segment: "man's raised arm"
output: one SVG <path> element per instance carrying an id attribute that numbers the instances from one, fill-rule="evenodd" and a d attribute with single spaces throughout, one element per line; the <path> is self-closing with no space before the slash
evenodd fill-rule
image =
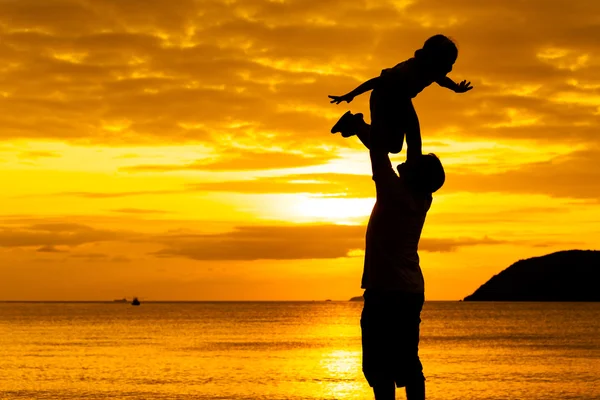
<path id="1" fill-rule="evenodd" d="M 369 137 L 370 142 L 369 145 L 369 150 L 373 175 L 373 179 L 376 181 L 386 179 L 391 177 L 394 178 L 398 178 L 392 166 L 387 150 L 382 142 L 380 135 L 376 134 L 370 134 Z"/>

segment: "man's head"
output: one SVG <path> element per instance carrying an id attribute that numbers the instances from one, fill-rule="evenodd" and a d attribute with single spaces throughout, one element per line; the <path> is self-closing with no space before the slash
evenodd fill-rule
<path id="1" fill-rule="evenodd" d="M 397 169 L 400 175 L 411 189 L 421 193 L 430 194 L 435 192 L 442 187 L 445 181 L 445 171 L 438 157 L 434 153 L 423 155 L 416 160 L 414 164 L 410 165 L 403 163 L 398 165 Z"/>

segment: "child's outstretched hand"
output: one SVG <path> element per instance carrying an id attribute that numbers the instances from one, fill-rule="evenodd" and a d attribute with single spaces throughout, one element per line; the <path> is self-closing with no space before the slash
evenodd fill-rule
<path id="1" fill-rule="evenodd" d="M 342 96 L 333 96 L 331 95 L 327 96 L 331 99 L 332 99 L 330 103 L 340 104 L 341 102 L 345 101 L 348 103 L 352 101 L 354 97 L 349 94 L 346 94 Z"/>
<path id="2" fill-rule="evenodd" d="M 464 80 L 458 84 L 455 90 L 456 93 L 464 93 L 472 89 L 471 83 L 466 81 L 467 80 Z"/>

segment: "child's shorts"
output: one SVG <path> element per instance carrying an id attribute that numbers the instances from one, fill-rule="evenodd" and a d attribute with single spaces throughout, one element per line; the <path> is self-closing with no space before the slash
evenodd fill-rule
<path id="1" fill-rule="evenodd" d="M 424 295 L 397 291 L 387 291 L 365 290 L 364 296 L 365 300 L 360 322 L 362 334 L 362 368 L 365 377 L 371 387 L 380 383 L 387 384 L 391 381 L 395 382 L 397 387 L 403 387 L 410 383 L 424 380 L 423 370 L 418 353 L 420 314 L 424 301 Z"/>
<path id="2" fill-rule="evenodd" d="M 405 134 L 408 129 L 418 127 L 418 118 L 411 99 L 409 98 L 387 98 L 381 94 L 373 93 L 370 100 L 371 126 L 371 134 L 383 135 L 389 152 L 396 154 L 402 150 Z"/>

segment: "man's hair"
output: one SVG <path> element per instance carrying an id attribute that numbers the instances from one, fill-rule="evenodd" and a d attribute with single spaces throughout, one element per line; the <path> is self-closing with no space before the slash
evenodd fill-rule
<path id="1" fill-rule="evenodd" d="M 406 181 L 410 188 L 416 191 L 428 194 L 434 193 L 435 192 L 442 187 L 445 181 L 445 172 L 440 160 L 435 154 L 430 153 L 425 155 L 420 156 L 412 166 L 408 167 L 407 164 L 404 171 L 400 172 L 400 168 L 398 168 L 400 173 L 404 172 L 404 174 Z"/>

